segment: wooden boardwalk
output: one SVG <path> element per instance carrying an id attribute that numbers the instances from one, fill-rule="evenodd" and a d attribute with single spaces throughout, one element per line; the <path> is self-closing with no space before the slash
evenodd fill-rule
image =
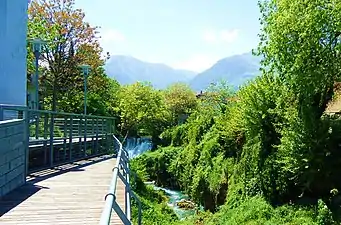
<path id="1" fill-rule="evenodd" d="M 116 159 L 111 158 L 108 156 L 103 156 L 66 165 L 57 167 L 55 169 L 45 170 L 31 175 L 28 179 L 28 183 L 5 196 L 0 201 L 0 225 L 13 225 L 30 224 L 39 225 L 54 224 L 58 225 L 87 224 L 99 224 L 100 218 L 104 205 L 104 198 L 108 191 L 110 182 L 112 177 L 112 168 L 114 167 Z M 119 180 L 117 188 L 117 200 L 124 211 L 124 184 Z M 113 213 L 112 218 L 112 224 L 122 224 L 117 215 Z"/>

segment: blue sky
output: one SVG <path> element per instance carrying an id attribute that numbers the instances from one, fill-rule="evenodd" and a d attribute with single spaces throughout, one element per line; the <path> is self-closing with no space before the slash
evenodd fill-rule
<path id="1" fill-rule="evenodd" d="M 192 70 L 199 72 L 208 68 L 220 59 L 232 55 L 247 52 L 257 46 L 259 27 L 259 11 L 256 0 L 129 0 L 76 0 L 76 7 L 85 11 L 87 21 L 94 25 L 100 26 L 102 47 L 112 55 L 122 54 L 129 55 L 148 62 L 164 63 L 175 68 Z"/>

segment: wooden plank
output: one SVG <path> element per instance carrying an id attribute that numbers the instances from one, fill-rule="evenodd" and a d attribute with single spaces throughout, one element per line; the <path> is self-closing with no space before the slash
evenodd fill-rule
<path id="1" fill-rule="evenodd" d="M 108 191 L 112 176 L 112 169 L 115 165 L 116 159 L 110 158 L 103 161 L 88 165 L 86 159 L 76 165 L 68 165 L 61 167 L 70 169 L 63 173 L 58 173 L 54 177 L 52 172 L 57 172 L 62 168 L 57 168 L 32 174 L 32 177 L 49 175 L 47 179 L 31 179 L 23 186 L 17 189 L 5 196 L 0 201 L 0 224 L 16 225 L 27 224 L 33 224 L 37 225 L 42 224 L 70 225 L 83 224 L 99 224 L 100 218 L 104 205 L 104 198 Z M 117 188 L 117 201 L 124 211 L 124 184 L 119 180 Z M 123 224 L 114 212 L 112 218 L 112 224 Z M 90 159 L 88 163 L 94 161 Z M 82 164 L 87 165 L 82 168 Z"/>

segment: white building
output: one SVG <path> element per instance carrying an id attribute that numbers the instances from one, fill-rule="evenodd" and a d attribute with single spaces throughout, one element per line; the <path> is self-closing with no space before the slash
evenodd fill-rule
<path id="1" fill-rule="evenodd" d="M 27 89 L 26 74 L 26 58 L 27 50 L 26 52 L 27 34 L 27 14 L 28 0 L 0 0 L 0 104 L 5 104 L 26 106 Z"/>

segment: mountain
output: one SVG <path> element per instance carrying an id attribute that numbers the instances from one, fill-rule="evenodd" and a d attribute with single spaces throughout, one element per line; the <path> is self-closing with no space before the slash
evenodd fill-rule
<path id="1" fill-rule="evenodd" d="M 196 91 L 200 91 L 206 89 L 211 83 L 216 82 L 220 80 L 224 80 L 226 81 L 235 88 L 237 88 L 246 81 L 255 78 L 259 73 L 259 66 L 260 61 L 259 57 L 253 56 L 251 52 L 243 54 L 231 56 L 220 60 L 210 68 L 201 73 L 194 77 L 190 82 L 190 86 Z"/>
<path id="2" fill-rule="evenodd" d="M 119 82 L 122 84 L 130 84 L 139 81 L 147 81 L 151 82 L 154 87 L 161 89 L 165 88 L 169 85 L 176 82 L 189 82 L 196 74 L 195 72 L 183 70 L 177 70 L 170 67 L 166 65 L 157 63 L 152 63 L 144 62 L 135 58 L 128 56 L 118 55 L 114 55 L 116 56 L 111 56 L 110 60 L 105 64 L 105 69 L 109 77 L 115 78 Z"/>

